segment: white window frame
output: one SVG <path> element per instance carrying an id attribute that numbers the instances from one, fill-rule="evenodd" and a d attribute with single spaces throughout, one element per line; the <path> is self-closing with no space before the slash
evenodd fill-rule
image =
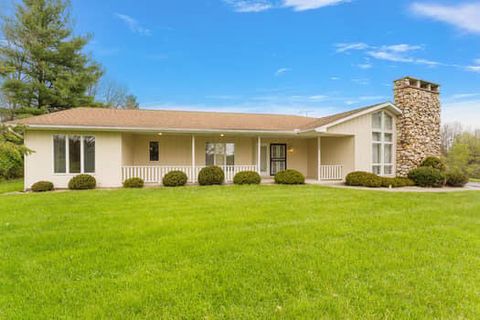
<path id="1" fill-rule="evenodd" d="M 395 116 L 388 112 L 384 110 L 372 114 L 371 127 L 372 127 L 371 136 L 371 149 L 372 147 L 371 156 L 371 172 L 374 172 L 374 167 L 380 167 L 380 176 L 395 176 L 396 169 L 395 164 L 396 160 L 396 137 L 395 132 L 396 124 L 396 120 Z M 380 163 L 375 163 L 373 157 L 373 146 L 380 144 Z M 385 146 L 390 144 L 392 149 L 391 152 L 391 163 L 385 163 Z M 381 128 L 373 128 L 373 116 L 380 113 L 381 115 Z M 392 128 L 388 130 L 385 126 L 385 114 L 392 118 Z M 380 141 L 373 140 L 373 133 L 380 133 Z M 391 173 L 386 175 L 385 171 L 385 166 L 391 166 Z M 391 134 L 392 141 L 386 141 L 385 136 L 387 134 Z"/>
<path id="2" fill-rule="evenodd" d="M 96 148 L 97 150 L 97 139 L 95 135 L 87 134 L 89 135 L 83 134 L 67 134 L 60 133 L 52 135 L 52 170 L 53 174 L 58 176 L 67 175 L 73 175 L 84 174 L 95 175 L 97 167 L 96 155 L 97 155 Z M 70 173 L 69 142 L 69 137 L 74 136 L 80 137 L 80 173 Z M 85 172 L 84 167 L 84 137 L 95 137 L 95 168 L 94 172 Z M 65 153 L 66 151 L 65 160 L 66 162 L 65 173 L 55 173 L 55 136 L 65 136 Z"/>
<path id="3" fill-rule="evenodd" d="M 236 157 L 236 144 L 232 142 L 207 142 L 205 145 L 205 165 L 206 163 L 207 151 L 207 147 L 209 144 L 218 145 L 223 145 L 225 153 L 224 153 L 223 157 L 224 159 L 223 164 L 218 164 L 217 161 L 217 156 L 216 158 L 217 153 L 214 152 L 213 160 L 214 164 L 212 165 L 217 166 L 227 166 L 227 156 L 226 152 L 227 148 L 226 145 L 229 144 L 233 144 L 234 148 L 234 166 L 236 161 L 235 159 Z M 214 149 L 215 151 L 216 149 L 216 145 Z"/>

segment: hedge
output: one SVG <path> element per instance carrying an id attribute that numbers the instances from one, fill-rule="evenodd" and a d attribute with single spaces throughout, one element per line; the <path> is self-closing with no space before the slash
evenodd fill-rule
<path id="1" fill-rule="evenodd" d="M 351 186 L 360 186 L 374 188 L 378 188 L 383 186 L 383 182 L 382 178 L 372 173 L 360 171 L 356 171 L 358 172 L 353 172 L 348 174 L 346 177 L 346 185 Z"/>
<path id="2" fill-rule="evenodd" d="M 436 169 L 442 171 L 440 172 L 445 172 L 446 170 L 446 166 L 443 160 L 437 157 L 426 157 L 422 162 L 419 167 L 428 167 Z"/>
<path id="3" fill-rule="evenodd" d="M 260 184 L 261 180 L 260 176 L 257 172 L 253 171 L 241 171 L 243 172 L 239 172 L 234 176 L 233 183 L 238 185 L 255 184 Z"/>
<path id="4" fill-rule="evenodd" d="M 223 184 L 225 177 L 223 170 L 220 167 L 216 166 L 210 166 L 201 169 L 198 175 L 198 180 L 199 184 L 203 186 L 210 185 L 219 185 Z"/>
<path id="5" fill-rule="evenodd" d="M 445 184 L 446 177 L 444 173 L 437 169 L 430 167 L 420 167 L 410 171 L 408 175 L 409 178 L 414 181 L 417 186 L 424 187 L 437 187 L 435 188 L 443 187 Z"/>
<path id="6" fill-rule="evenodd" d="M 45 192 L 54 190 L 54 186 L 52 182 L 48 181 L 40 181 L 35 183 L 31 186 L 31 190 L 34 192 Z"/>
<path id="7" fill-rule="evenodd" d="M 303 174 L 298 171 L 290 169 L 282 171 L 281 171 L 277 173 L 276 174 L 274 178 L 275 182 L 275 183 L 280 184 L 293 185 L 304 184 L 305 182 L 305 178 Z"/>
<path id="8" fill-rule="evenodd" d="M 184 172 L 180 171 L 172 171 L 168 173 L 163 177 L 163 185 L 167 187 L 174 187 L 183 186 L 187 184 L 188 178 L 186 174 Z"/>
<path id="9" fill-rule="evenodd" d="M 86 174 L 81 174 L 74 177 L 70 180 L 68 184 L 68 188 L 72 190 L 81 190 L 94 189 L 96 186 L 96 180 L 93 176 Z"/>
<path id="10" fill-rule="evenodd" d="M 465 174 L 459 171 L 455 171 L 447 173 L 446 180 L 447 185 L 453 187 L 463 187 L 468 183 L 469 179 Z"/>
<path id="11" fill-rule="evenodd" d="M 134 177 L 132 178 L 126 179 L 123 183 L 123 187 L 126 188 L 143 188 L 144 186 L 144 180 L 138 177 Z"/>

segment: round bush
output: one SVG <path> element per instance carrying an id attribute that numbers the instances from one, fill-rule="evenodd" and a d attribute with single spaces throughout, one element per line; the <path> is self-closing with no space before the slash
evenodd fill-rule
<path id="1" fill-rule="evenodd" d="M 52 182 L 46 181 L 41 181 L 34 183 L 31 188 L 32 191 L 35 192 L 45 192 L 54 190 L 54 186 Z"/>
<path id="2" fill-rule="evenodd" d="M 233 180 L 234 184 L 240 185 L 251 184 L 260 184 L 261 180 L 260 176 L 257 172 L 253 171 L 241 171 L 243 172 L 239 172 L 235 175 Z"/>
<path id="3" fill-rule="evenodd" d="M 275 182 L 275 183 L 279 184 L 294 185 L 304 184 L 305 182 L 305 178 L 303 174 L 298 171 L 290 169 L 282 171 L 281 171 L 277 173 L 276 174 L 274 178 Z"/>
<path id="4" fill-rule="evenodd" d="M 204 168 L 200 170 L 198 177 L 198 180 L 199 184 L 203 186 L 208 185 L 219 185 L 223 184 L 225 177 L 223 170 L 220 167 L 216 166 L 210 166 Z"/>
<path id="5" fill-rule="evenodd" d="M 469 179 L 466 175 L 459 171 L 455 171 L 453 172 L 449 172 L 446 177 L 447 181 L 447 185 L 453 187 L 463 187 L 468 183 Z"/>
<path id="6" fill-rule="evenodd" d="M 68 188 L 72 190 L 81 190 L 94 189 L 96 186 L 96 180 L 93 176 L 86 174 L 81 174 L 74 177 L 70 180 L 68 184 Z"/>
<path id="7" fill-rule="evenodd" d="M 167 187 L 174 187 L 183 186 L 187 184 L 188 178 L 186 174 L 184 172 L 180 171 L 172 171 L 168 173 L 163 177 L 163 185 Z"/>
<path id="8" fill-rule="evenodd" d="M 382 187 L 383 182 L 382 178 L 372 173 L 367 172 L 357 171 L 358 172 L 353 172 L 348 174 L 346 177 L 346 185 L 353 186 L 360 186 L 373 188 L 377 188 Z"/>
<path id="9" fill-rule="evenodd" d="M 420 167 L 409 172 L 408 177 L 415 182 L 416 185 L 422 187 L 443 187 L 445 183 L 445 174 L 438 169 L 430 167 Z"/>
<path id="10" fill-rule="evenodd" d="M 136 177 L 135 177 L 127 179 L 123 183 L 123 187 L 126 188 L 143 188 L 144 186 L 144 180 L 140 178 Z"/>
<path id="11" fill-rule="evenodd" d="M 420 167 L 428 167 L 436 169 L 442 171 L 440 172 L 445 172 L 446 170 L 446 166 L 442 159 L 441 159 L 437 157 L 428 157 L 424 159 L 420 165 Z"/>

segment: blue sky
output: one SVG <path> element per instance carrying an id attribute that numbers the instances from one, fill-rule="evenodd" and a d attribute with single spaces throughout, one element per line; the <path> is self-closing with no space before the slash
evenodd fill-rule
<path id="1" fill-rule="evenodd" d="M 444 107 L 444 121 L 458 120 L 473 126 L 480 126 L 480 1 L 406 0 L 391 1 L 371 0 L 177 0 L 145 1 L 107 0 L 72 0 L 72 12 L 77 33 L 91 32 L 94 37 L 87 49 L 106 69 L 108 77 L 124 84 L 138 97 L 142 107 L 273 113 L 305 114 L 319 116 L 392 99 L 392 81 L 406 75 L 414 76 L 441 84 Z M 4 5 L 9 0 L 0 0 Z"/>

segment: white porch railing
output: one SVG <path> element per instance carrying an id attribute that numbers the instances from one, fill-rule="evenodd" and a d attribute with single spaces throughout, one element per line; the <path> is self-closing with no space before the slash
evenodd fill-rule
<path id="1" fill-rule="evenodd" d="M 145 183 L 151 183 L 160 184 L 167 173 L 173 171 L 181 171 L 186 174 L 190 183 L 195 183 L 197 180 L 198 174 L 204 166 L 194 166 L 196 167 L 188 166 L 122 166 L 122 180 L 124 181 L 129 178 L 138 177 L 144 180 Z M 238 172 L 245 171 L 257 171 L 257 165 L 229 165 L 225 166 L 220 166 L 225 174 L 225 182 L 232 182 L 234 177 Z"/>
<path id="2" fill-rule="evenodd" d="M 343 166 L 341 165 L 321 165 L 320 168 L 320 180 L 342 180 L 343 178 Z"/>

